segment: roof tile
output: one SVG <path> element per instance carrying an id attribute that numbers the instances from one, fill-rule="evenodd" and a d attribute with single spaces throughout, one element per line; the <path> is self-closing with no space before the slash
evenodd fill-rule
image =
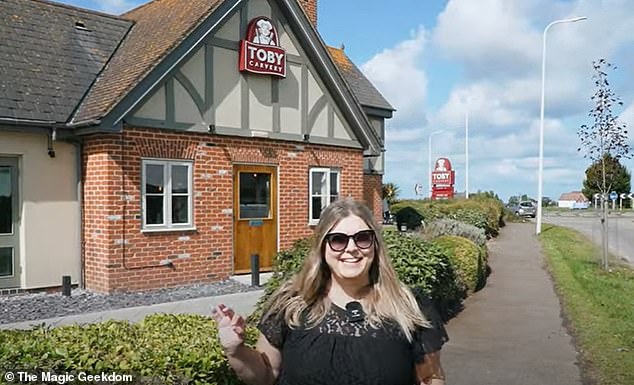
<path id="1" fill-rule="evenodd" d="M 77 122 L 100 118 L 104 116 L 130 91 L 146 76 L 154 69 L 167 54 L 176 47 L 225 0 L 153 0 L 121 16 L 124 18 L 133 21 L 134 25 L 103 72 L 97 80 L 79 109 L 73 120 Z"/>
<path id="2" fill-rule="evenodd" d="M 328 50 L 333 60 L 342 74 L 342 75 L 351 88 L 352 92 L 357 98 L 360 104 L 364 106 L 390 110 L 394 109 L 368 79 L 348 57 L 343 49 L 336 48 L 328 46 Z"/>
<path id="3" fill-rule="evenodd" d="M 11 89 L 12 93 L 0 93 L 0 98 L 13 98 L 18 101 L 17 108 L 9 108 L 14 105 L 6 100 L 0 100 L 0 117 L 67 122 L 81 99 L 132 23 L 107 15 L 41 0 L 2 0 L 0 4 L 0 65 L 2 71 L 0 78 L 0 89 Z M 82 20 L 89 30 L 77 29 L 75 23 Z M 74 81 L 76 86 L 68 87 Z"/>

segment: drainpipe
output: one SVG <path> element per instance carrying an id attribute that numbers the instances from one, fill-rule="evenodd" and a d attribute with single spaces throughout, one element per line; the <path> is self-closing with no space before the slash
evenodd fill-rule
<path id="1" fill-rule="evenodd" d="M 85 243 L 84 227 L 83 212 L 84 214 L 83 205 L 83 181 L 82 177 L 83 173 L 83 163 L 82 159 L 83 155 L 83 145 L 81 139 L 78 141 L 73 143 L 76 149 L 76 158 L 77 184 L 78 216 L 79 220 L 78 226 L 80 253 L 80 269 L 79 286 L 81 289 L 85 289 Z"/>

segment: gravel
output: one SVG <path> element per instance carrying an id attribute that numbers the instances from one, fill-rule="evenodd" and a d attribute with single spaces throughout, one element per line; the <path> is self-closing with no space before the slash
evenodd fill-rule
<path id="1" fill-rule="evenodd" d="M 208 284 L 200 284 L 174 288 L 168 288 L 142 292 L 105 294 L 92 292 L 81 289 L 73 289 L 70 296 L 63 296 L 60 292 L 54 293 L 26 293 L 4 296 L 0 296 L 0 324 L 36 320 L 129 307 L 143 306 L 213 296 L 258 290 L 262 288 L 244 284 L 232 279 Z"/>

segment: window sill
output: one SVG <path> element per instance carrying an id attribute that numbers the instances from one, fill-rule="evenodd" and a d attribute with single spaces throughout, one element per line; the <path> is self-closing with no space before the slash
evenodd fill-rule
<path id="1" fill-rule="evenodd" d="M 197 227 L 184 227 L 180 228 L 178 227 L 174 227 L 172 228 L 157 228 L 143 229 L 142 228 L 141 233 L 156 233 L 177 232 L 186 231 L 190 232 L 197 231 Z"/>

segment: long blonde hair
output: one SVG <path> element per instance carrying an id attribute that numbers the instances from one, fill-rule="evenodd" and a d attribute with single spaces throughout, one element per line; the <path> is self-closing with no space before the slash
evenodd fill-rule
<path id="1" fill-rule="evenodd" d="M 422 313 L 412 292 L 400 282 L 387 253 L 379 227 L 371 212 L 363 203 L 350 199 L 342 199 L 332 203 L 322 212 L 312 240 L 310 251 L 299 273 L 287 281 L 270 297 L 265 306 L 264 318 L 281 315 L 290 327 L 313 327 L 323 320 L 330 306 L 330 301 L 326 295 L 331 281 L 331 269 L 325 261 L 325 236 L 339 221 L 351 215 L 359 216 L 375 233 L 375 256 L 370 267 L 370 293 L 365 299 L 367 317 L 371 326 L 378 327 L 386 320 L 396 321 L 410 342 L 412 338 L 412 331 L 418 326 L 430 326 Z"/>

